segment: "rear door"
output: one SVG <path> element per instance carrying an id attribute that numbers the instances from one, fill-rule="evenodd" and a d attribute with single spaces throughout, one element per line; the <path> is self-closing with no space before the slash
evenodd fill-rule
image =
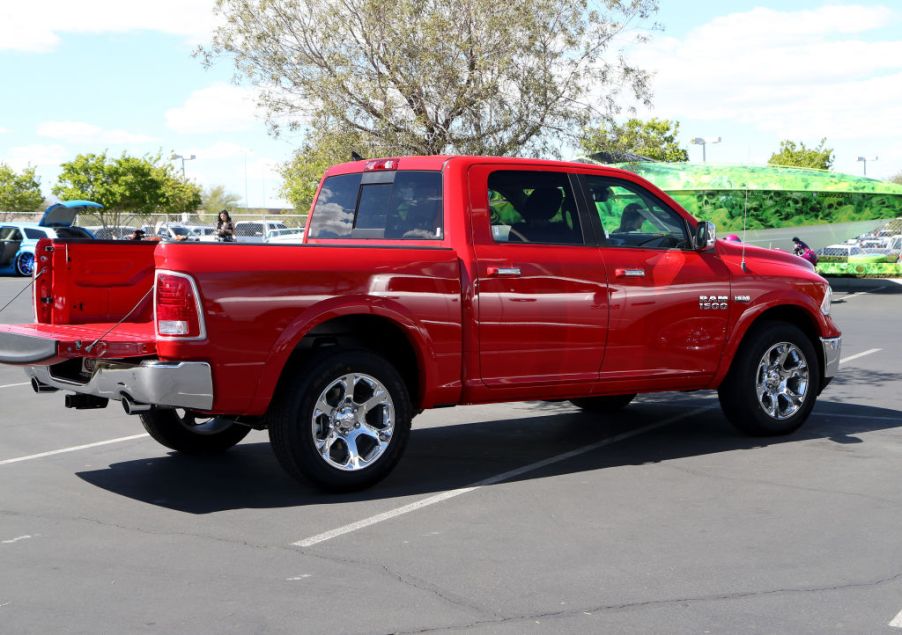
<path id="1" fill-rule="evenodd" d="M 479 370 L 483 384 L 491 389 L 507 389 L 525 397 L 532 386 L 590 384 L 596 380 L 604 349 L 608 315 L 605 269 L 586 236 L 576 197 L 573 177 L 562 169 L 509 167 L 502 165 L 477 165 L 470 169 L 469 179 L 477 276 L 476 295 Z"/>
<path id="2" fill-rule="evenodd" d="M 602 382 L 621 380 L 633 381 L 652 389 L 658 380 L 673 386 L 676 378 L 691 379 L 714 374 L 726 339 L 730 302 L 730 277 L 727 269 L 713 250 L 697 251 L 692 248 L 687 220 L 662 199 L 639 184 L 626 179 L 586 173 L 580 178 L 590 206 L 596 212 L 590 219 L 601 232 L 601 256 L 609 273 L 611 315 L 606 353 L 601 372 Z"/>

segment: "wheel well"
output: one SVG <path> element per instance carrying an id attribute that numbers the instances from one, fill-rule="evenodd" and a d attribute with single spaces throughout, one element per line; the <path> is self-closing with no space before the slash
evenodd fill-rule
<path id="1" fill-rule="evenodd" d="M 364 348 L 378 353 L 391 363 L 402 377 L 407 387 L 414 409 L 419 409 L 418 405 L 421 401 L 422 393 L 420 383 L 421 372 L 415 348 L 401 326 L 388 319 L 371 315 L 350 315 L 329 320 L 315 327 L 300 342 L 291 357 L 288 367 L 300 363 L 308 352 L 330 346 L 346 348 Z"/>
<path id="2" fill-rule="evenodd" d="M 765 322 L 782 322 L 791 324 L 801 329 L 811 343 L 816 353 L 822 385 L 824 381 L 824 362 L 823 355 L 819 354 L 822 348 L 818 326 L 814 319 L 806 310 L 800 307 L 783 305 L 769 309 L 756 318 L 747 331 L 743 338 L 743 343 L 754 328 Z"/>

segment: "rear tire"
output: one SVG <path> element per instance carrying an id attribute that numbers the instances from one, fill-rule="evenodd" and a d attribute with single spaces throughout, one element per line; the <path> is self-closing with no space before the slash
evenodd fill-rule
<path id="1" fill-rule="evenodd" d="M 636 396 L 636 394 L 628 394 L 624 395 L 602 396 L 575 399 L 571 400 L 571 403 L 587 412 L 599 414 L 612 414 L 617 412 L 629 405 Z"/>
<path id="2" fill-rule="evenodd" d="M 164 446 L 182 453 L 195 455 L 220 453 L 232 447 L 246 437 L 251 428 L 217 417 L 198 419 L 192 412 L 178 410 L 160 409 L 139 414 L 144 427 L 151 437 Z"/>
<path id="3" fill-rule="evenodd" d="M 413 414 L 406 385 L 394 366 L 377 354 L 363 350 L 344 350 L 332 348 L 322 350 L 296 370 L 290 370 L 278 389 L 269 418 L 270 442 L 278 461 L 289 474 L 300 481 L 309 480 L 324 490 L 341 492 L 363 489 L 376 483 L 388 475 L 400 459 L 407 441 Z"/>
<path id="4" fill-rule="evenodd" d="M 752 328 L 737 352 L 728 375 L 718 390 L 720 404 L 727 418 L 741 431 L 754 436 L 787 435 L 798 429 L 808 417 L 815 403 L 820 379 L 820 370 L 815 348 L 807 336 L 797 326 L 780 322 L 765 322 Z"/>

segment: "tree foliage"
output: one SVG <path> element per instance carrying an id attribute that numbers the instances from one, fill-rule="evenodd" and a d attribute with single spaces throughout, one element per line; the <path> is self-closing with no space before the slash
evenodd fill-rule
<path id="1" fill-rule="evenodd" d="M 44 199 L 40 189 L 40 184 L 35 175 L 35 167 L 27 167 L 21 173 L 17 173 L 5 164 L 0 163 L 0 211 L 7 211 L 27 213 L 34 212 L 40 207 Z"/>
<path id="2" fill-rule="evenodd" d="M 243 199 L 240 195 L 227 191 L 225 186 L 221 185 L 216 185 L 208 188 L 203 194 L 201 198 L 201 205 L 206 212 L 212 214 L 218 214 L 221 210 L 234 208 Z"/>
<path id="3" fill-rule="evenodd" d="M 600 126 L 584 129 L 579 141 L 581 149 L 587 154 L 606 152 L 614 154 L 630 153 L 640 155 L 654 160 L 668 162 L 688 161 L 688 151 L 680 146 L 677 140 L 680 124 L 676 121 L 654 118 L 645 121 L 635 118 L 631 118 L 621 125 L 613 121 L 603 122 Z"/>
<path id="4" fill-rule="evenodd" d="M 900 172 L 895 175 L 891 177 L 888 179 L 889 181 L 897 184 L 902 185 L 902 172 Z"/>
<path id="5" fill-rule="evenodd" d="M 352 150 L 365 157 L 387 156 L 395 153 L 392 149 L 367 142 L 365 135 L 353 130 L 314 130 L 308 136 L 304 143 L 282 167 L 281 174 L 283 180 L 282 195 L 291 202 L 298 211 L 306 213 L 309 209 L 322 175 L 329 166 L 351 160 Z"/>
<path id="6" fill-rule="evenodd" d="M 123 153 L 120 157 L 111 158 L 105 153 L 79 154 L 74 160 L 61 164 L 62 171 L 57 184 L 52 188 L 53 193 L 62 199 L 84 199 L 101 203 L 105 208 L 92 214 L 105 226 L 121 226 L 123 217 L 145 217 L 153 213 L 182 213 L 194 211 L 201 204 L 200 188 L 195 184 L 179 176 L 170 164 L 161 162 L 160 155 L 134 157 Z"/>
<path id="7" fill-rule="evenodd" d="M 648 103 L 647 73 L 629 64 L 615 45 L 614 37 L 649 17 L 657 8 L 657 0 L 532 0 L 528 1 L 464 0 L 452 3 L 434 0 L 217 0 L 216 10 L 224 19 L 209 48 L 198 51 L 208 64 L 222 54 L 233 57 L 237 75 L 262 88 L 261 104 L 274 131 L 285 123 L 325 131 L 353 131 L 368 144 L 392 149 L 392 153 L 429 154 L 448 152 L 480 154 L 556 153 L 564 135 L 572 136 L 591 121 L 617 112 L 621 92 L 627 88 L 641 101 Z M 321 140 L 315 138 L 309 147 L 318 147 Z"/>
<path id="8" fill-rule="evenodd" d="M 829 170 L 834 162 L 833 148 L 826 148 L 826 138 L 822 138 L 820 142 L 816 147 L 808 148 L 803 142 L 797 143 L 790 140 L 781 140 L 779 151 L 771 155 L 767 165 L 775 166 L 802 167 Z"/>

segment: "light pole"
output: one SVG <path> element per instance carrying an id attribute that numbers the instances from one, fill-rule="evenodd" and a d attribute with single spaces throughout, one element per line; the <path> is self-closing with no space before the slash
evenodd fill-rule
<path id="1" fill-rule="evenodd" d="M 697 137 L 692 139 L 691 142 L 692 144 L 701 145 L 703 152 L 703 162 L 706 162 L 706 145 L 720 143 L 723 139 L 719 136 L 717 137 Z"/>
<path id="2" fill-rule="evenodd" d="M 181 159 L 181 169 L 184 180 L 185 176 L 185 161 L 193 160 L 196 159 L 196 155 L 192 154 L 190 156 L 186 156 L 174 153 L 172 153 L 170 159 L 173 160 Z"/>
<path id="3" fill-rule="evenodd" d="M 857 161 L 863 162 L 863 175 L 867 177 L 867 161 L 870 160 L 863 156 L 858 156 Z M 880 157 L 876 156 L 870 161 L 876 161 Z"/>

